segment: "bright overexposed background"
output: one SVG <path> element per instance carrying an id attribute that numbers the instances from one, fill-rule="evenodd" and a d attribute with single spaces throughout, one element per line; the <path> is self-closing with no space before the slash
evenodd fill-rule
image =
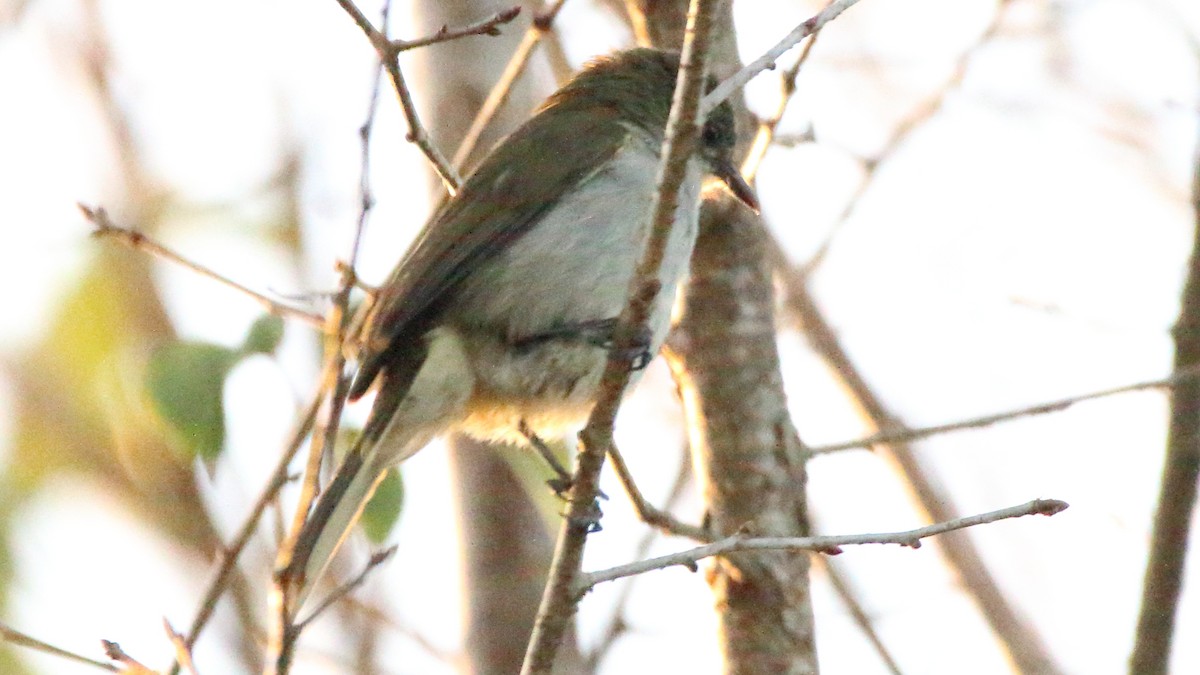
<path id="1" fill-rule="evenodd" d="M 1170 334 L 1195 226 L 1189 193 L 1200 110 L 1200 5 L 1189 0 L 1016 0 L 999 9 L 991 0 L 863 0 L 822 34 L 779 132 L 787 138 L 812 129 L 816 141 L 771 148 L 757 182 L 765 218 L 797 265 L 830 243 L 812 278 L 813 290 L 850 354 L 885 401 L 912 426 L 939 423 L 1166 375 L 1173 355 Z M 108 205 L 118 223 L 136 226 L 138 189 L 169 195 L 156 237 L 255 289 L 290 295 L 328 291 L 335 286 L 334 261 L 347 255 L 358 207 L 359 138 L 373 77 L 373 57 L 364 39 L 332 0 L 10 0 L 0 5 L 0 361 L 12 365 L 44 340 L 63 299 L 98 249 L 116 244 L 92 240 L 75 202 Z M 1165 440 L 1166 397 L 1145 391 L 1082 404 L 1054 414 L 924 441 L 918 446 L 966 514 L 1051 496 L 1072 506 L 1054 519 L 1027 518 L 978 528 L 973 534 L 1004 589 L 1070 674 L 1117 673 L 1127 669 Z M 8 530 L 12 562 L 3 622 L 63 647 L 97 656 L 100 637 L 155 667 L 172 656 L 160 619 L 187 626 L 213 565 L 148 527 L 85 475 L 65 474 L 46 481 L 13 512 Z M 393 537 L 400 551 L 367 585 L 403 629 L 387 632 L 380 659 L 387 673 L 453 673 L 463 631 L 455 515 L 444 452 L 436 443 L 405 464 L 406 506 Z M 931 545 L 851 548 L 838 558 L 905 673 L 1011 673 L 993 634 Z M 290 324 L 277 358 L 255 357 L 238 365 L 225 386 L 228 442 L 217 469 L 196 468 L 202 496 L 225 538 L 252 504 L 315 377 L 317 344 L 309 327 Z M 601 672 L 718 672 L 713 613 L 703 576 L 675 567 L 638 580 L 627 616 L 634 630 L 615 645 Z M 427 169 L 385 88 L 374 132 L 371 179 L 377 198 L 359 269 L 367 281 L 380 281 L 429 213 Z M 893 467 L 867 451 L 848 451 L 810 463 L 810 503 L 821 533 L 886 531 L 923 525 Z M 623 410 L 617 438 L 649 496 L 660 500 L 676 471 L 683 442 L 680 414 L 666 367 L 656 362 Z M 866 432 L 836 381 L 783 316 L 780 345 L 791 407 L 802 438 L 813 445 L 855 438 Z M 235 346 L 261 310 L 253 301 L 168 263 L 154 262 L 154 279 L 179 336 Z M 886 672 L 818 569 L 814 589 L 820 659 L 827 674 Z M 593 0 L 569 0 L 557 23 L 572 64 L 631 42 L 618 21 Z M 763 1 L 734 3 L 741 54 L 752 59 L 822 3 Z M 627 562 L 643 530 L 608 474 L 605 528 L 588 543 L 587 569 Z M 1200 562 L 1190 558 L 1172 672 L 1200 673 Z M 302 672 L 348 672 L 344 627 L 327 620 L 305 635 Z M 944 104 L 887 156 L 844 223 L 838 217 L 899 122 L 944 91 Z M 14 455 L 16 404 L 25 393 L 0 369 L 0 468 Z M 609 584 L 584 599 L 579 618 L 585 649 L 612 612 L 619 584 Z M 215 628 L 198 643 L 196 663 L 205 674 L 234 672 L 236 662 Z M 746 88 L 752 110 L 767 117 L 778 103 L 778 71 L 768 71 Z M 127 128 L 144 179 L 132 185 L 111 123 L 114 110 Z M 107 52 L 109 101 L 98 98 L 86 68 L 100 43 Z M 270 561 L 268 525 L 244 566 L 261 583 Z M 33 673 L 88 672 L 48 656 L 22 652 Z M 300 256 L 274 226 L 290 208 L 299 222 Z M 394 34 L 411 39 L 409 2 L 395 3 Z M 943 91 L 961 55 L 969 54 L 962 83 Z M 294 205 L 274 189 L 283 177 L 295 182 Z M 698 519 L 700 503 L 692 490 L 680 512 Z M 678 550 L 687 542 L 664 539 L 652 552 Z M 979 41 L 1000 11 L 995 37 Z M 524 30 L 528 13 L 506 30 Z"/>

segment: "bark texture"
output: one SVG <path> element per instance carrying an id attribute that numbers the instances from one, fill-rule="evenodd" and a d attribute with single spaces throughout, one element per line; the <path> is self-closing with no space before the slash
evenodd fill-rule
<path id="1" fill-rule="evenodd" d="M 763 260 L 765 234 L 758 219 L 735 203 L 723 201 L 720 207 L 706 209 L 685 301 L 686 312 L 672 339 L 672 364 L 684 403 L 694 461 L 714 534 L 721 537 L 746 528 L 755 534 L 771 536 L 806 536 L 804 468 L 786 407 L 776 348 L 771 276 Z M 720 618 L 720 638 L 727 673 L 814 673 L 818 672 L 808 575 L 809 555 L 784 552 L 755 552 L 722 558 L 710 568 L 708 577 Z"/>
<path id="2" fill-rule="evenodd" d="M 695 468 L 709 514 L 709 526 L 716 537 L 747 528 L 759 535 L 807 535 L 804 468 L 787 411 L 776 345 L 772 278 L 766 262 L 765 233 L 761 220 L 738 202 L 723 196 L 706 204 L 702 211 L 700 233 L 683 299 L 685 312 L 670 341 L 670 360 L 683 400 Z M 710 569 L 708 576 L 719 618 L 719 636 L 726 672 L 740 674 L 804 674 L 818 672 L 806 553 L 758 552 L 720 558 Z M 629 0 L 628 6 L 640 39 L 661 47 L 678 48 L 682 42 L 688 2 Z M 721 77 L 739 68 L 730 6 L 725 3 L 709 70 Z M 752 129 L 740 95 L 734 102 L 741 137 L 748 140 Z"/>

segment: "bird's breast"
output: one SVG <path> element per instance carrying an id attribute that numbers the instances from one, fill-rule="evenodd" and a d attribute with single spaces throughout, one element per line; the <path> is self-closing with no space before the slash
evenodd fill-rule
<path id="1" fill-rule="evenodd" d="M 621 150 L 610 163 L 553 206 L 529 231 L 464 281 L 453 320 L 470 342 L 476 385 L 464 430 L 480 437 L 511 439 L 512 429 L 522 420 L 541 434 L 551 435 L 577 424 L 589 412 L 607 355 L 605 349 L 580 341 L 554 339 L 518 349 L 513 347 L 523 339 L 575 324 L 618 317 L 625 304 L 633 274 L 645 246 L 658 165 L 657 154 L 636 142 Z M 696 236 L 698 204 L 702 175 L 698 162 L 691 163 L 659 276 L 663 286 L 652 308 L 649 324 L 652 355 L 657 352 L 667 332 L 676 288 L 686 271 Z"/>

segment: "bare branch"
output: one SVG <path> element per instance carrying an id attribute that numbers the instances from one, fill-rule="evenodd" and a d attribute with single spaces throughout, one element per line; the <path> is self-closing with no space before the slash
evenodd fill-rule
<path id="1" fill-rule="evenodd" d="M 27 648 L 111 672 L 117 672 L 121 670 L 112 664 L 87 657 L 49 644 L 10 627 L 0 622 L 0 638 L 11 644 Z"/>
<path id="2" fill-rule="evenodd" d="M 164 616 L 163 621 L 164 629 L 175 650 L 175 662 L 185 671 L 191 675 L 199 675 L 194 664 L 190 647 L 187 645 L 185 637 L 176 631 L 167 619 Z"/>
<path id="3" fill-rule="evenodd" d="M 343 9 L 364 33 L 376 51 L 387 72 L 399 99 L 409 130 L 406 138 L 421 150 L 442 180 L 447 190 L 451 195 L 455 194 L 461 181 L 460 177 L 441 152 L 433 143 L 421 122 L 414 102 L 398 63 L 398 53 L 394 48 L 393 44 L 384 33 L 375 28 L 351 0 L 336 0 Z"/>
<path id="4" fill-rule="evenodd" d="M 466 163 L 474 151 L 480 139 L 499 110 L 507 100 L 517 80 L 525 70 L 533 51 L 550 29 L 565 0 L 553 0 L 548 7 L 538 13 L 519 44 L 500 78 L 493 87 L 477 113 L 454 155 L 453 164 L 459 171 L 465 170 Z"/>
<path id="5" fill-rule="evenodd" d="M 312 428 L 323 397 L 317 393 L 294 429 L 287 448 L 282 454 L 266 485 L 232 541 L 223 553 L 220 565 L 201 602 L 200 608 L 192 622 L 183 644 L 190 651 L 195 645 L 201 632 L 211 618 L 221 597 L 228 586 L 237 567 L 238 558 L 249 542 L 257 528 L 263 513 L 276 498 L 282 488 L 290 479 L 288 467 Z M 172 675 L 179 672 L 178 662 L 169 669 Z"/>
<path id="6" fill-rule="evenodd" d="M 977 417 L 950 423 L 920 428 L 910 428 L 881 432 L 856 440 L 808 448 L 807 452 L 811 455 L 826 454 L 851 449 L 868 448 L 874 445 L 917 440 L 940 434 L 964 430 L 981 428 L 1002 422 L 1038 415 L 1062 411 L 1078 403 L 1121 394 L 1152 389 L 1173 388 L 1182 383 L 1191 383 L 1200 377 L 1200 364 L 1193 364 L 1163 379 L 1144 381 L 1011 410 Z"/>
<path id="7" fill-rule="evenodd" d="M 1131 673 L 1168 673 L 1177 612 L 1185 576 L 1188 551 L 1200 477 L 1200 422 L 1195 414 L 1200 402 L 1200 383 L 1190 381 L 1173 390 L 1165 456 L 1144 580 L 1135 641 L 1130 668 Z M 1173 329 L 1175 370 L 1200 368 L 1200 137 L 1194 141 L 1192 203 L 1195 231 L 1187 278 L 1183 288 L 1178 318 Z"/>
<path id="8" fill-rule="evenodd" d="M 769 118 L 762 121 L 741 168 L 742 175 L 748 181 L 753 181 L 768 149 L 776 137 L 776 130 L 788 106 L 796 91 L 796 85 L 799 72 L 810 56 L 820 33 L 814 32 L 803 48 L 796 62 L 780 76 L 780 99 L 775 112 Z"/>
<path id="9" fill-rule="evenodd" d="M 149 668 L 124 652 L 118 643 L 106 640 L 100 640 L 108 658 L 122 664 L 124 668 L 117 671 L 130 675 L 157 675 Z"/>
<path id="10" fill-rule="evenodd" d="M 397 546 L 393 546 L 373 554 L 361 572 L 348 582 L 339 586 L 335 589 L 315 607 L 311 614 L 303 620 L 296 623 L 297 632 L 301 631 L 331 606 L 364 583 L 368 575 L 377 567 L 389 559 L 397 551 Z"/>
<path id="11" fill-rule="evenodd" d="M 500 11 L 490 17 L 456 29 L 451 29 L 447 26 L 442 26 L 434 35 L 409 41 L 401 40 L 392 40 L 391 45 L 393 50 L 398 53 L 404 51 L 474 35 L 482 35 L 495 36 L 500 35 L 499 26 L 509 23 L 521 13 L 521 6 L 515 6 L 506 10 Z"/>
<path id="12" fill-rule="evenodd" d="M 1001 520 L 1030 515 L 1055 515 L 1070 506 L 1065 502 L 1053 499 L 1038 499 L 1025 504 L 935 524 L 903 532 L 836 536 L 798 537 L 754 537 L 738 534 L 707 545 L 676 553 L 618 566 L 604 570 L 581 574 L 575 588 L 576 593 L 581 595 L 589 591 L 597 584 L 677 565 L 695 570 L 699 561 L 709 557 L 740 551 L 759 550 L 780 550 L 813 551 L 834 555 L 841 553 L 842 546 L 873 544 L 894 544 L 919 549 L 924 538 Z"/>
<path id="13" fill-rule="evenodd" d="M 748 64 L 732 76 L 722 82 L 704 97 L 700 107 L 701 118 L 764 70 L 772 68 L 777 59 L 805 38 L 817 32 L 827 23 L 858 2 L 858 0 L 836 0 L 818 13 L 798 26 L 762 56 Z"/>
<path id="14" fill-rule="evenodd" d="M 701 527 L 683 522 L 671 515 L 668 510 L 656 508 L 646 499 L 637 486 L 632 473 L 615 443 L 609 447 L 608 456 L 628 497 L 633 504 L 639 518 L 645 523 L 664 532 L 703 542 L 711 541 L 712 537 L 711 533 Z"/>
<path id="15" fill-rule="evenodd" d="M 1021 672 L 1057 673 L 1064 672 L 1054 661 L 1035 628 L 1024 618 L 1001 588 L 974 542 L 964 533 L 949 533 L 940 543 L 939 551 L 961 579 L 964 590 L 971 596 Z M 777 240 L 768 238 L 772 263 L 780 272 L 786 310 L 800 325 L 813 348 L 849 392 L 860 413 L 875 429 L 897 431 L 905 426 L 900 418 L 871 387 L 840 341 L 836 332 L 809 291 L 804 277 L 791 267 Z M 881 448 L 895 462 L 912 491 L 917 503 L 931 522 L 951 520 L 959 515 L 952 496 L 911 444 L 895 441 Z"/>
<path id="16" fill-rule="evenodd" d="M 283 304 L 226 277 L 207 267 L 186 258 L 136 230 L 122 227 L 113 224 L 104 208 L 78 204 L 78 208 L 95 227 L 93 235 L 99 238 L 111 237 L 136 250 L 146 252 L 186 268 L 236 290 L 259 302 L 270 313 L 281 317 L 299 319 L 314 327 L 324 327 L 324 318 L 320 315 Z"/>
<path id="17" fill-rule="evenodd" d="M 567 511 L 560 533 L 546 588 L 523 664 L 522 675 L 550 673 L 569 620 L 580 597 L 572 591 L 580 569 L 584 545 L 594 519 L 594 501 L 599 490 L 599 475 L 607 453 L 614 446 L 612 431 L 618 406 L 630 376 L 629 362 L 619 355 L 633 353 L 639 329 L 645 326 L 654 300 L 660 290 L 658 275 L 679 203 L 679 194 L 699 131 L 697 122 L 714 19 L 722 0 L 692 0 L 682 51 L 680 69 L 661 153 L 657 188 L 651 211 L 649 236 L 630 287 L 627 302 L 614 333 L 613 346 L 597 391 L 597 401 L 580 436 L 581 445 Z"/>

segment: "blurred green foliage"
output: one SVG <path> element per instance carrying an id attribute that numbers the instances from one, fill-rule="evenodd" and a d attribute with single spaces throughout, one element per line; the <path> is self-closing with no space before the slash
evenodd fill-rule
<path id="1" fill-rule="evenodd" d="M 404 498 L 404 487 L 400 472 L 395 467 L 386 472 L 385 476 L 377 486 L 375 492 L 365 507 L 360 521 L 363 531 L 372 543 L 379 544 L 385 540 L 397 521 L 402 510 Z"/>
<path id="2" fill-rule="evenodd" d="M 277 317 L 266 315 L 253 323 L 240 350 L 203 342 L 181 341 L 161 345 L 153 351 L 147 364 L 144 378 L 146 391 L 155 410 L 168 428 L 170 437 L 188 458 L 199 458 L 207 463 L 214 462 L 224 446 L 225 435 L 223 387 L 226 377 L 242 358 L 250 355 L 272 353 L 278 346 L 283 336 L 283 322 Z"/>

